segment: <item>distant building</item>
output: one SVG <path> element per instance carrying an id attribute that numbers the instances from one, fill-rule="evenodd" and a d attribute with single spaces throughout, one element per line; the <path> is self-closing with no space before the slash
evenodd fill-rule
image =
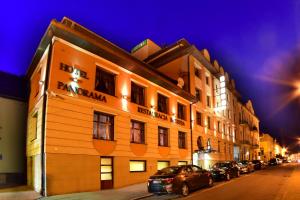
<path id="1" fill-rule="evenodd" d="M 262 133 L 260 136 L 260 154 L 261 160 L 268 161 L 272 158 L 274 158 L 276 154 L 275 149 L 275 143 L 274 138 L 270 135 L 266 133 Z"/>
<path id="2" fill-rule="evenodd" d="M 7 187 L 20 184 L 24 184 L 26 181 L 25 170 L 26 172 L 25 151 L 25 144 L 26 122 L 27 105 L 26 100 L 26 84 L 23 78 L 12 75 L 2 72 L 0 72 L 0 188 Z"/>

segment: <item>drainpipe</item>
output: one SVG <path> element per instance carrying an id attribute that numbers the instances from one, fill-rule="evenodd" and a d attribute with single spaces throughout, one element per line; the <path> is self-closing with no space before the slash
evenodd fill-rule
<path id="1" fill-rule="evenodd" d="M 49 81 L 49 77 L 50 69 L 52 54 L 52 42 L 50 42 L 49 47 L 47 59 L 46 71 L 45 78 L 45 82 L 43 94 L 43 102 L 42 115 L 41 142 L 41 173 L 42 171 L 41 178 L 41 194 L 42 196 L 46 196 L 47 195 L 46 188 L 46 166 L 45 147 L 45 143 L 46 125 L 46 121 L 47 97 L 47 93 Z"/>

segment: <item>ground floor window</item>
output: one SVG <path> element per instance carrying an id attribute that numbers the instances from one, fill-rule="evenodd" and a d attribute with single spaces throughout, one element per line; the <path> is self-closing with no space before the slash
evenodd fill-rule
<path id="1" fill-rule="evenodd" d="M 178 165 L 180 166 L 183 165 L 187 165 L 189 163 L 186 161 L 178 161 Z"/>
<path id="2" fill-rule="evenodd" d="M 130 172 L 145 172 L 146 170 L 146 161 L 144 160 L 130 160 Z"/>
<path id="3" fill-rule="evenodd" d="M 157 164 L 157 170 L 161 170 L 162 169 L 170 166 L 170 161 L 158 161 Z"/>

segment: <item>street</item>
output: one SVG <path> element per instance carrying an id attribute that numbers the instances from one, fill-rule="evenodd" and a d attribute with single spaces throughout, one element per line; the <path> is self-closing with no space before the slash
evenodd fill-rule
<path id="1" fill-rule="evenodd" d="M 220 181 L 222 182 L 216 182 L 214 187 L 201 189 L 191 193 L 188 197 L 182 198 L 177 195 L 170 195 L 154 196 L 147 198 L 147 200 L 154 199 L 173 199 L 194 200 L 198 199 L 221 200 L 231 200 L 235 199 L 248 200 L 300 200 L 300 194 L 298 189 L 299 185 L 300 175 L 300 166 L 296 164 L 285 164 L 280 166 L 270 167 L 264 170 L 257 171 L 253 173 L 244 175 L 239 178 L 232 179 L 228 182 Z"/>

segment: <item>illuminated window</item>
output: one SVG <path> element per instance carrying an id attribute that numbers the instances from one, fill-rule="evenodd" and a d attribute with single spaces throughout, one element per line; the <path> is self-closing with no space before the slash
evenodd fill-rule
<path id="1" fill-rule="evenodd" d="M 180 120 L 181 119 L 185 120 L 185 110 L 186 110 L 185 106 L 179 103 L 177 105 L 177 116 Z"/>
<path id="2" fill-rule="evenodd" d="M 113 159 L 110 157 L 101 157 L 100 160 L 100 169 L 101 181 L 105 181 L 112 180 L 113 178 Z"/>
<path id="3" fill-rule="evenodd" d="M 103 113 L 98 112 L 94 112 L 93 129 L 93 138 L 96 139 L 109 140 L 113 140 L 114 132 L 114 116 Z"/>
<path id="4" fill-rule="evenodd" d="M 199 68 L 195 68 L 195 76 L 201 79 L 201 72 Z"/>
<path id="5" fill-rule="evenodd" d="M 95 86 L 95 90 L 108 94 L 114 96 L 115 94 L 115 74 L 113 74 L 109 72 L 98 67 L 97 66 L 96 73 Z"/>
<path id="6" fill-rule="evenodd" d="M 130 172 L 145 172 L 146 170 L 146 161 L 144 160 L 130 160 Z"/>
<path id="7" fill-rule="evenodd" d="M 145 104 L 145 88 L 136 84 L 133 82 L 131 82 L 131 102 L 144 106 Z"/>
<path id="8" fill-rule="evenodd" d="M 157 170 L 161 170 L 162 169 L 170 166 L 170 161 L 158 161 L 157 164 Z"/>
<path id="9" fill-rule="evenodd" d="M 202 121 L 202 113 L 198 112 L 196 112 L 196 121 L 197 125 L 203 126 Z"/>
<path id="10" fill-rule="evenodd" d="M 157 100 L 157 110 L 160 112 L 168 114 L 168 97 L 165 96 L 160 94 L 161 93 L 158 93 Z"/>
<path id="11" fill-rule="evenodd" d="M 202 96 L 201 90 L 196 88 L 195 90 L 195 94 L 197 101 L 201 102 Z"/>
<path id="12" fill-rule="evenodd" d="M 186 161 L 178 161 L 178 165 L 180 166 L 183 165 L 187 165 L 189 163 Z"/>
<path id="13" fill-rule="evenodd" d="M 167 128 L 159 127 L 158 128 L 158 144 L 159 146 L 163 146 L 167 147 L 168 145 L 168 130 Z"/>
<path id="14" fill-rule="evenodd" d="M 179 131 L 178 134 L 178 147 L 182 149 L 185 149 L 186 147 L 186 133 L 184 132 Z"/>
<path id="15" fill-rule="evenodd" d="M 139 143 L 144 144 L 145 142 L 145 134 L 144 136 L 145 124 L 143 122 L 135 121 L 136 120 L 131 120 L 131 134 L 130 139 L 131 143 Z"/>

